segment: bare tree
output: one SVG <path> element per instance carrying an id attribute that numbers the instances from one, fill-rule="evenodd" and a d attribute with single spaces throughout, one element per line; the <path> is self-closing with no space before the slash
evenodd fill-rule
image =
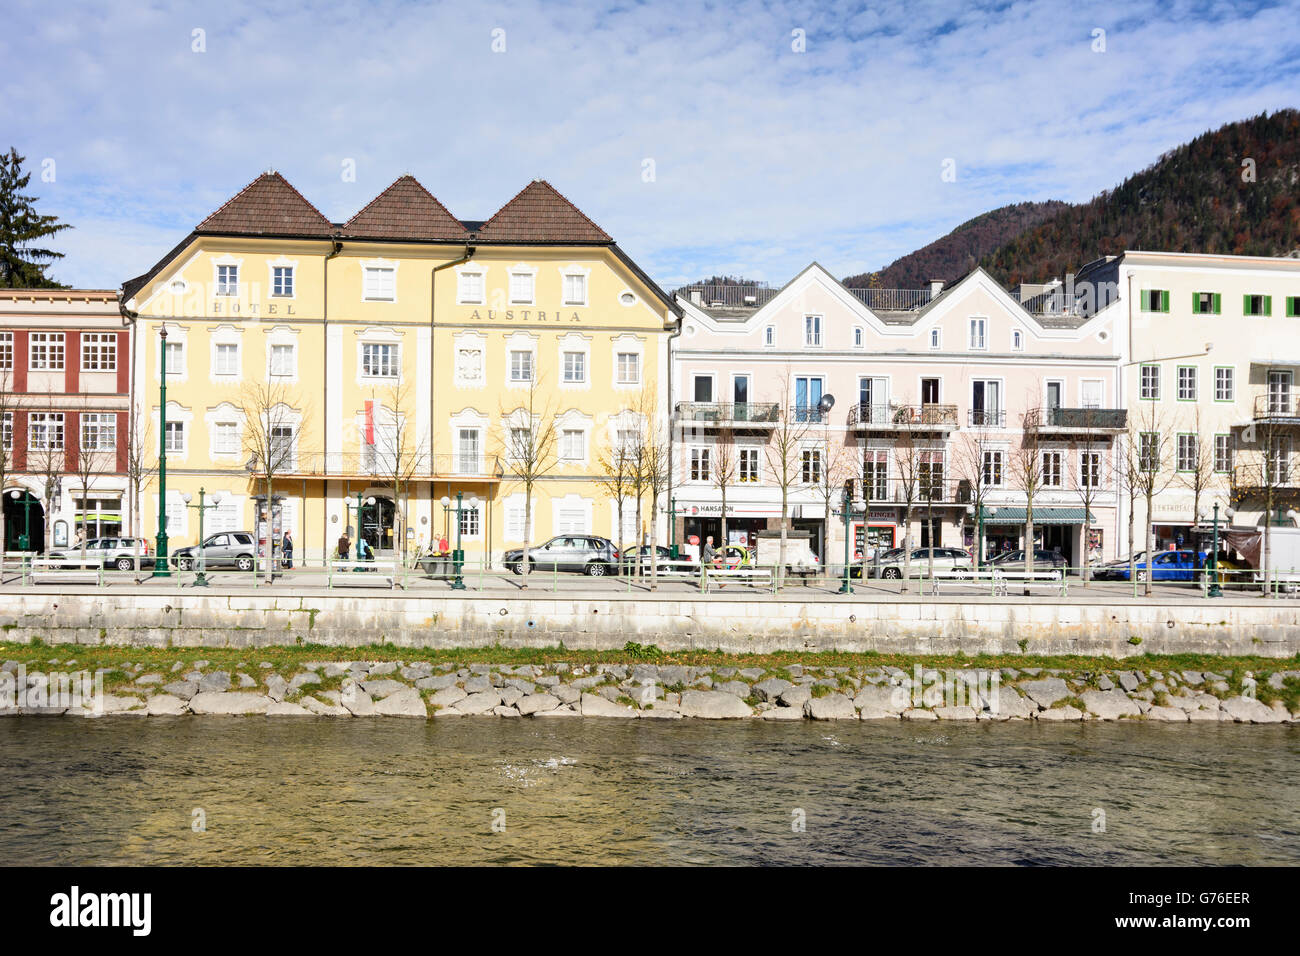
<path id="1" fill-rule="evenodd" d="M 888 492 L 889 452 L 887 448 L 872 446 L 868 438 L 861 449 L 861 495 L 863 503 L 863 546 L 859 557 L 861 564 L 861 579 L 865 582 L 869 575 L 870 506 L 873 499 L 882 501 L 887 500 Z"/>
<path id="2" fill-rule="evenodd" d="M 901 415 L 895 414 L 895 421 L 899 427 L 893 450 L 894 461 L 896 501 L 904 506 L 904 519 L 903 566 L 901 574 L 901 591 L 907 592 L 912 546 L 912 516 L 921 496 L 922 480 L 921 447 L 907 404 L 900 405 Z"/>
<path id="3" fill-rule="evenodd" d="M 1283 500 L 1293 497 L 1286 492 L 1295 485 L 1297 470 L 1292 445 L 1293 426 L 1289 424 L 1293 399 L 1271 395 L 1257 397 L 1256 419 L 1242 431 L 1244 462 L 1235 468 L 1233 482 L 1237 489 L 1234 497 L 1241 498 L 1252 491 L 1262 497 L 1264 508 L 1263 548 L 1259 565 L 1265 581 L 1264 594 L 1268 594 L 1267 575 L 1272 569 L 1271 538 L 1275 511 L 1280 509 Z"/>
<path id="4" fill-rule="evenodd" d="M 428 434 L 417 436 L 410 407 L 411 389 L 408 382 L 401 382 L 385 389 L 383 403 L 372 396 L 372 416 L 386 415 L 387 421 L 372 420 L 367 423 L 370 433 L 362 436 L 363 470 L 374 475 L 392 487 L 396 519 L 395 535 L 399 543 L 397 549 L 404 565 L 407 559 L 407 530 L 409 526 L 409 489 L 414 475 L 428 468 Z"/>
<path id="5" fill-rule="evenodd" d="M 984 480 L 984 455 L 988 448 L 987 438 L 983 430 L 962 431 L 953 452 L 952 461 L 953 478 L 964 491 L 973 509 L 977 528 L 973 549 L 973 568 L 977 573 L 981 568 L 983 557 L 978 530 L 982 517 L 988 487 Z"/>
<path id="6" fill-rule="evenodd" d="M 1145 580 L 1144 595 L 1152 594 L 1153 541 L 1153 513 L 1155 497 L 1172 483 L 1174 476 L 1170 465 L 1173 442 L 1170 437 L 1168 418 L 1156 402 L 1141 402 L 1131 418 L 1129 447 L 1134 459 L 1126 468 L 1136 495 L 1144 500 L 1146 510 L 1145 533 L 1145 550 L 1147 569 L 1143 576 Z M 1130 581 L 1138 574 L 1135 557 L 1130 553 Z"/>
<path id="7" fill-rule="evenodd" d="M 73 457 L 74 472 L 81 491 L 81 543 L 82 563 L 85 564 L 89 538 L 88 521 L 90 495 L 94 481 L 115 466 L 116 454 L 116 413 L 97 413 L 90 411 L 88 401 L 82 404 L 78 417 L 80 426 Z M 113 423 L 110 429 L 98 418 L 92 420 L 87 416 L 105 414 Z"/>
<path id="8" fill-rule="evenodd" d="M 1041 422 L 1042 406 L 1035 398 L 1027 402 L 1027 409 L 1022 416 L 1022 432 L 1020 442 L 1011 455 L 1009 471 L 1015 487 L 1024 495 L 1026 512 L 1024 536 L 1025 564 L 1026 575 L 1033 574 L 1035 538 L 1034 506 L 1035 498 L 1043 486 L 1042 453 L 1039 432 Z"/>
<path id="9" fill-rule="evenodd" d="M 157 470 L 157 443 L 151 439 L 151 422 L 139 405 L 133 405 L 127 414 L 126 459 L 126 470 L 128 489 L 128 526 L 133 535 L 143 535 L 140 505 L 141 495 Z"/>
<path id="10" fill-rule="evenodd" d="M 823 570 L 829 566 L 829 545 L 833 506 L 837 502 L 842 502 L 846 480 L 851 480 L 853 471 L 851 454 L 840 433 L 832 433 L 829 428 L 823 428 L 814 449 L 805 449 L 805 454 L 811 450 L 817 453 L 817 472 L 812 483 L 822 501 L 824 517 Z"/>
<path id="11" fill-rule="evenodd" d="M 66 413 L 54 408 L 52 392 L 47 391 L 45 401 L 28 413 L 27 472 L 39 478 L 45 517 L 42 551 L 48 553 L 51 546 L 53 526 L 52 515 L 60 478 L 67 471 L 66 430 Z"/>
<path id="12" fill-rule="evenodd" d="M 812 420 L 820 416 L 815 410 L 787 405 L 791 392 L 791 375 L 788 366 L 782 376 L 780 391 L 785 400 L 778 405 L 775 427 L 765 449 L 768 466 L 781 493 L 780 533 L 777 566 L 773 572 L 777 588 L 783 586 L 789 530 L 789 498 L 792 488 L 800 481 L 802 469 L 801 452 Z"/>
<path id="13" fill-rule="evenodd" d="M 626 572 L 626 554 L 625 515 L 626 505 L 633 495 L 633 479 L 635 468 L 633 456 L 634 449 L 616 435 L 614 440 L 605 444 L 597 456 L 598 476 L 596 482 L 609 496 L 615 505 L 618 543 L 620 556 Z"/>
<path id="14" fill-rule="evenodd" d="M 534 371 L 528 386 L 525 404 L 501 416 L 504 428 L 502 455 L 508 480 L 523 488 L 525 497 L 524 542 L 521 560 L 522 589 L 527 589 L 530 567 L 528 533 L 532 526 L 533 495 L 536 485 L 557 466 L 558 460 L 555 407 L 540 391 L 539 375 Z"/>
<path id="15" fill-rule="evenodd" d="M 639 395 L 638 412 L 641 425 L 635 440 L 634 458 L 636 466 L 637 483 L 649 497 L 651 516 L 651 538 L 652 552 L 657 544 L 657 524 L 660 503 L 671 483 L 671 443 L 668 420 L 659 413 L 656 389 L 652 386 L 646 386 Z M 657 576 L 658 560 L 650 561 L 651 590 L 657 589 Z"/>
<path id="16" fill-rule="evenodd" d="M 710 471 L 710 481 L 720 491 L 720 535 L 719 548 L 724 547 L 728 544 L 727 528 L 727 489 L 736 482 L 738 475 L 738 452 L 735 441 L 735 431 L 729 427 L 723 426 L 716 431 L 712 451 L 712 459 Z"/>
<path id="17" fill-rule="evenodd" d="M 265 580 L 270 584 L 274 575 L 274 544 L 272 536 L 273 497 L 276 478 L 297 467 L 298 440 L 308 415 L 307 408 L 295 409 L 290 404 L 291 394 L 286 385 L 272 381 L 246 383 L 242 388 L 238 407 L 243 421 L 243 446 L 250 475 L 262 485 L 265 503 L 266 529 Z"/>
<path id="18" fill-rule="evenodd" d="M 1080 420 L 1085 430 L 1071 448 L 1070 472 L 1073 489 L 1079 496 L 1083 511 L 1080 546 L 1081 554 L 1080 559 L 1082 583 L 1086 588 L 1090 583 L 1089 546 L 1092 524 L 1092 508 L 1106 487 L 1113 485 L 1114 474 L 1112 460 L 1115 450 L 1113 440 L 1102 437 L 1098 429 L 1105 424 L 1102 416 L 1105 410 L 1086 408 L 1080 411 Z"/>
<path id="19" fill-rule="evenodd" d="M 1201 407 L 1198 401 L 1194 408 L 1191 424 L 1192 432 L 1179 432 L 1175 449 L 1177 473 L 1183 483 L 1193 494 L 1193 516 L 1196 523 L 1201 521 L 1201 501 L 1215 482 L 1213 436 L 1205 441 Z"/>
<path id="20" fill-rule="evenodd" d="M 0 369 L 0 496 L 4 493 L 9 477 L 14 471 L 15 425 L 17 402 L 11 386 L 11 372 L 7 369 Z M 7 529 L 4 517 L 3 501 L 0 501 L 0 580 L 2 582 L 7 541 Z"/>

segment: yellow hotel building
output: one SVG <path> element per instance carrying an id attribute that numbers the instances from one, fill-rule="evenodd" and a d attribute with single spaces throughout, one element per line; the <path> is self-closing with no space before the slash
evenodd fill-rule
<path id="1" fill-rule="evenodd" d="M 330 222 L 278 173 L 268 171 L 201 223 L 149 272 L 123 285 L 123 305 L 137 317 L 135 410 L 142 445 L 158 448 L 164 327 L 166 354 L 167 521 L 170 550 L 197 543 L 199 487 L 207 493 L 204 532 L 266 532 L 264 483 L 249 471 L 268 439 L 279 460 L 271 496 L 271 539 L 292 530 L 297 561 L 319 562 L 356 523 L 380 556 L 447 539 L 455 547 L 457 525 L 439 499 L 463 494 L 462 541 L 470 562 L 524 545 L 524 489 L 509 459 L 510 428 L 529 406 L 554 422 L 555 464 L 534 487 L 530 545 L 562 533 L 592 533 L 620 539 L 615 507 L 598 482 L 600 459 L 623 430 L 642 427 L 641 408 L 666 421 L 667 340 L 679 321 L 678 308 L 608 235 L 545 181 L 533 181 L 486 221 L 459 221 L 413 177 L 402 176 L 343 225 Z M 159 511 L 155 478 L 141 501 L 142 535 L 155 536 Z M 629 506 L 622 531 L 630 543 L 638 530 Z"/>

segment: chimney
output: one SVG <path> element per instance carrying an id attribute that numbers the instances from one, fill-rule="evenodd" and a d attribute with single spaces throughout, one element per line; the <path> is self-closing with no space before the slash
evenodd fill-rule
<path id="1" fill-rule="evenodd" d="M 938 297 L 943 289 L 944 283 L 944 279 L 929 279 L 930 293 L 932 299 Z"/>

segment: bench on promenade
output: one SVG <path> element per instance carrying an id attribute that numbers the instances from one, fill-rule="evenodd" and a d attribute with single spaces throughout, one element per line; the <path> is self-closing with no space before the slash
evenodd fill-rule
<path id="1" fill-rule="evenodd" d="M 956 572 L 945 575 L 942 579 L 945 583 L 988 587 L 992 596 L 1008 596 L 1011 584 L 1030 590 L 1042 589 L 1055 590 L 1061 597 L 1067 594 L 1067 581 L 1060 570 L 1048 570 L 1028 572 L 1021 570 L 999 569 L 991 572 Z M 933 582 L 933 593 L 938 594 L 940 587 L 940 579 L 937 575 Z"/>
<path id="2" fill-rule="evenodd" d="M 759 567 L 717 568 L 703 566 L 701 570 L 702 578 L 701 590 L 708 594 L 710 581 L 719 578 L 744 582 L 752 586 L 760 582 L 770 589 L 774 584 L 772 569 Z"/>
<path id="3" fill-rule="evenodd" d="M 332 588 L 337 585 L 348 586 L 380 587 L 395 588 L 397 577 L 397 562 L 377 562 L 352 560 L 344 561 L 336 561 L 329 562 L 328 586 Z"/>
<path id="4" fill-rule="evenodd" d="M 61 583 L 74 583 L 98 585 L 102 584 L 102 568 L 83 568 L 71 565 L 60 560 L 42 559 L 32 559 L 28 565 L 28 578 L 35 584 L 56 582 Z"/>

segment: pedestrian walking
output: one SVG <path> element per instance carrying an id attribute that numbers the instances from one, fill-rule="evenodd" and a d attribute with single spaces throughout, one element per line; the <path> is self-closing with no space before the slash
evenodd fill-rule
<path id="1" fill-rule="evenodd" d="M 293 569 L 293 543 L 290 531 L 286 530 L 282 536 L 281 550 L 282 556 L 282 566 L 286 569 Z"/>
<path id="2" fill-rule="evenodd" d="M 345 531 L 338 540 L 337 547 L 337 559 L 345 561 L 348 559 L 351 548 L 350 538 Z"/>

